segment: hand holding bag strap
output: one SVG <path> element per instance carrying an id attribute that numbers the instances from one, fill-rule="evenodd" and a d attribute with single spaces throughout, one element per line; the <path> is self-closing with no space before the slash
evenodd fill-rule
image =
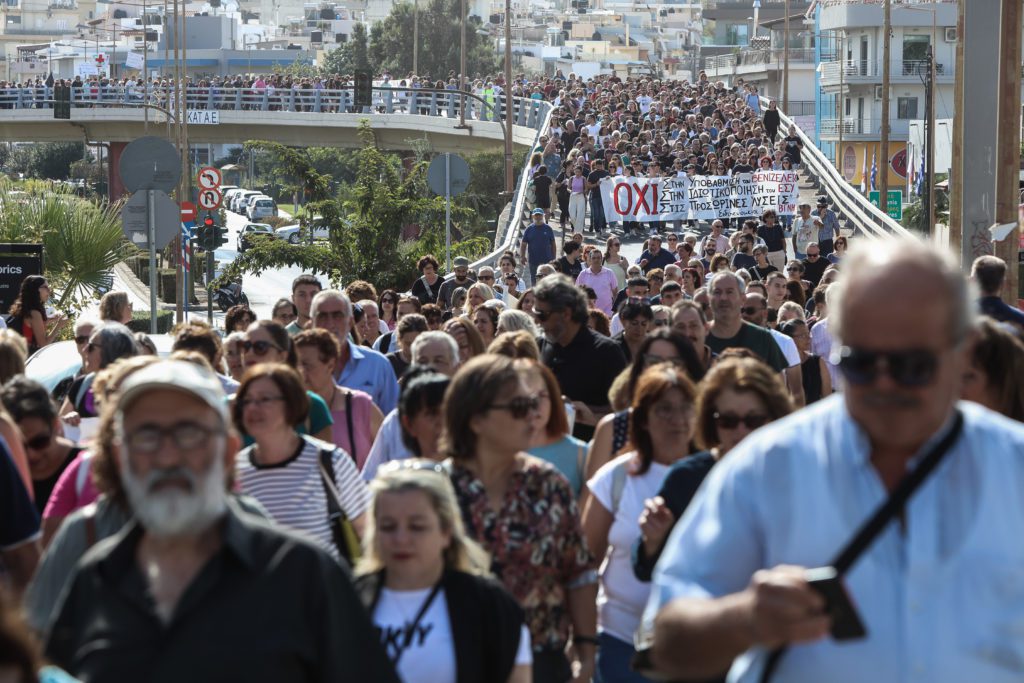
<path id="1" fill-rule="evenodd" d="M 933 472 L 956 441 L 962 431 L 964 419 L 960 410 L 956 408 L 953 423 L 947 434 L 924 455 L 917 466 L 903 477 L 884 503 L 860 528 L 856 534 L 844 547 L 831 564 L 839 576 L 843 576 L 873 543 L 893 518 L 902 511 L 908 501 Z M 774 650 L 770 653 L 760 679 L 761 683 L 768 683 L 786 649 L 782 647 Z"/>

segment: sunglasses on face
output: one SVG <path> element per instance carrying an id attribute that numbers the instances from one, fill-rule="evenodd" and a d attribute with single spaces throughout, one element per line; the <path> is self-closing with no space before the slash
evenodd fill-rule
<path id="1" fill-rule="evenodd" d="M 755 430 L 767 423 L 769 420 L 768 416 L 759 414 L 749 414 L 745 416 L 741 416 L 730 413 L 722 413 L 714 412 L 713 417 L 717 426 L 722 429 L 736 429 L 741 423 L 750 430 Z"/>
<path id="2" fill-rule="evenodd" d="M 75 343 L 80 346 L 88 343 L 89 339 L 88 335 L 75 336 Z"/>
<path id="3" fill-rule="evenodd" d="M 540 399 L 536 397 L 518 397 L 511 399 L 507 404 L 494 404 L 490 406 L 490 410 L 507 410 L 514 419 L 523 419 L 539 409 L 540 403 Z"/>
<path id="4" fill-rule="evenodd" d="M 54 435 L 50 433 L 38 435 L 24 442 L 26 448 L 37 451 L 42 450 L 50 446 Z"/>
<path id="5" fill-rule="evenodd" d="M 261 340 L 259 341 L 245 341 L 240 344 L 242 351 L 246 353 L 254 352 L 257 355 L 264 355 L 272 348 L 278 351 L 282 351 L 281 348 L 271 342 Z"/>
<path id="6" fill-rule="evenodd" d="M 547 321 L 550 316 L 557 311 L 552 310 L 548 311 L 544 311 L 537 309 L 535 306 L 532 311 L 534 316 L 538 321 L 543 322 Z"/>
<path id="7" fill-rule="evenodd" d="M 791 268 L 787 268 L 786 271 L 792 273 L 797 273 L 801 272 L 801 268 L 792 267 Z"/>
<path id="8" fill-rule="evenodd" d="M 848 381 L 855 385 L 866 385 L 874 383 L 882 372 L 887 373 L 892 380 L 903 387 L 921 387 L 931 383 L 938 368 L 939 360 L 936 353 L 922 349 L 886 352 L 844 347 L 839 350 L 839 367 Z"/>
<path id="9" fill-rule="evenodd" d="M 740 310 L 743 315 L 753 316 L 757 314 L 760 309 L 753 307 L 742 307 Z"/>
<path id="10" fill-rule="evenodd" d="M 493 281 L 494 277 L 490 275 L 481 275 L 477 278 L 481 281 Z"/>

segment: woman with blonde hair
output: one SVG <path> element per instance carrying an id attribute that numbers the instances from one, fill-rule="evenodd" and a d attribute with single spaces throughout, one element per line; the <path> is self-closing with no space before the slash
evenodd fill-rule
<path id="1" fill-rule="evenodd" d="M 126 324 L 132 320 L 133 313 L 132 304 L 128 297 L 127 293 L 122 291 L 110 291 L 103 295 L 99 303 L 99 313 L 101 321 L 111 321 Z"/>
<path id="2" fill-rule="evenodd" d="M 25 364 L 28 353 L 28 348 L 24 338 L 13 331 L 8 329 L 1 329 L 0 334 L 0 384 L 6 383 L 11 378 L 25 373 Z"/>
<path id="3" fill-rule="evenodd" d="M 528 683 L 532 680 L 532 651 L 522 609 L 499 583 L 486 576 L 490 561 L 484 550 L 466 535 L 455 493 L 443 464 L 416 458 L 391 462 L 381 467 L 370 485 L 371 499 L 367 514 L 363 556 L 358 565 L 356 587 L 379 632 L 388 655 L 401 679 L 408 683 L 459 683 L 463 682 Z"/>

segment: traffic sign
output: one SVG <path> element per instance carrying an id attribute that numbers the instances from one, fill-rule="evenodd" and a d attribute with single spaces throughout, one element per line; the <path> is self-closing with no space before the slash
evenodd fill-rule
<path id="1" fill-rule="evenodd" d="M 122 221 L 123 231 L 128 240 L 140 249 L 149 249 L 147 192 L 135 192 L 122 209 Z M 154 206 L 156 249 L 162 249 L 177 235 L 181 225 L 180 208 L 163 191 L 154 191 Z"/>
<path id="2" fill-rule="evenodd" d="M 222 196 L 218 189 L 213 188 L 211 189 L 201 189 L 199 192 L 198 204 L 202 209 L 211 210 L 216 209 L 221 204 Z"/>
<path id="3" fill-rule="evenodd" d="M 470 171 L 467 162 L 461 157 L 455 154 L 440 154 L 433 159 L 428 167 L 427 178 L 428 185 L 432 191 L 441 196 L 448 194 L 452 196 L 458 195 L 465 191 L 470 179 Z M 447 178 L 446 184 L 446 157 L 448 165 Z"/>
<path id="4" fill-rule="evenodd" d="M 125 186 L 131 192 L 151 189 L 169 193 L 176 187 L 181 177 L 181 159 L 175 147 L 165 139 L 153 136 L 146 136 L 135 140 L 127 145 L 121 154 L 119 165 L 120 175 Z"/>
<path id="5" fill-rule="evenodd" d="M 220 170 L 214 167 L 207 166 L 201 169 L 197 176 L 197 183 L 201 189 L 214 189 L 220 186 L 222 181 L 222 176 Z"/>
<path id="6" fill-rule="evenodd" d="M 903 215 L 902 202 L 902 190 L 889 190 L 887 196 L 887 213 L 889 217 L 895 220 L 902 220 Z M 869 192 L 869 200 L 874 206 L 879 207 L 880 191 L 873 190 Z"/>
<path id="7" fill-rule="evenodd" d="M 197 215 L 196 205 L 189 201 L 183 201 L 180 205 L 181 223 L 194 223 Z"/>

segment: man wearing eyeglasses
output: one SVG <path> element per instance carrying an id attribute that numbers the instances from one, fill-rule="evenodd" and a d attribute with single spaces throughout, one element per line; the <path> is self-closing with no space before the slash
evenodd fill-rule
<path id="1" fill-rule="evenodd" d="M 845 390 L 760 430 L 717 465 L 670 539 L 655 576 L 648 616 L 656 616 L 653 659 L 659 671 L 676 678 L 698 678 L 730 670 L 730 681 L 761 681 L 770 650 L 789 646 L 775 661 L 773 681 L 958 683 L 967 680 L 1006 683 L 1020 680 L 1020 629 L 1024 627 L 1024 586 L 1017 575 L 1024 560 L 1022 545 L 1008 540 L 1024 537 L 1024 437 L 1024 427 L 970 402 L 957 401 L 970 360 L 973 301 L 965 279 L 952 255 L 913 240 L 894 240 L 855 247 L 844 260 L 843 292 L 829 316 Z M 858 531 L 921 462 L 938 463 L 851 562 L 836 562 Z M 839 604 L 842 593 L 847 593 L 866 634 L 840 643 L 828 636 L 834 624 L 825 608 Z M 834 563 L 850 568 L 830 585 L 828 601 L 808 583 L 806 568 L 828 567 Z"/>
<path id="2" fill-rule="evenodd" d="M 84 681 L 223 680 L 226 671 L 250 681 L 397 680 L 346 573 L 328 554 L 303 537 L 256 520 L 227 498 L 225 481 L 240 441 L 229 423 L 226 399 L 216 378 L 194 364 L 181 361 L 160 361 L 127 377 L 117 397 L 113 453 L 133 520 L 121 533 L 95 547 L 79 565 L 58 608 L 46 645 L 47 658 Z M 270 623 L 281 637 L 266 639 Z"/>

